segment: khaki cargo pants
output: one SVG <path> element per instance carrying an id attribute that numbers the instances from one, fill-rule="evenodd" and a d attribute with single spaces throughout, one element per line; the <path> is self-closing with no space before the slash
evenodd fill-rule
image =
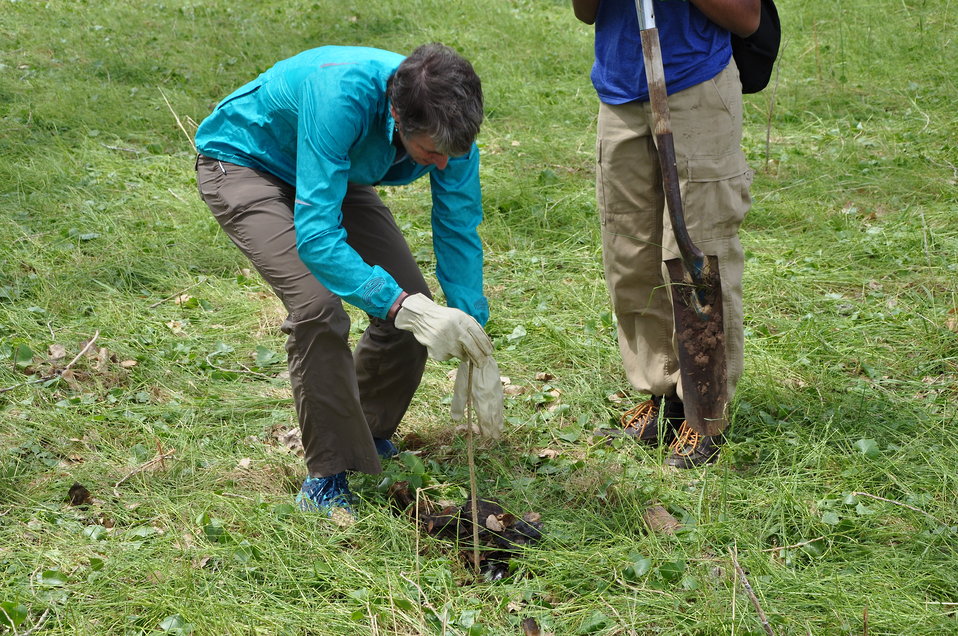
<path id="1" fill-rule="evenodd" d="M 681 394 L 671 302 L 663 260 L 680 257 L 666 209 L 649 102 L 616 105 L 601 104 L 598 119 L 597 164 L 597 196 L 601 222 L 605 276 L 617 319 L 618 340 L 627 378 L 637 391 L 654 395 Z M 744 255 L 737 231 L 751 203 L 749 191 L 752 176 L 740 145 L 742 132 L 742 100 L 737 68 L 732 61 L 727 68 L 711 80 L 669 96 L 672 128 L 685 217 L 692 240 L 705 254 L 718 256 L 722 286 L 729 397 L 733 395 L 743 367 L 743 339 L 742 282 Z"/>
<path id="2" fill-rule="evenodd" d="M 372 437 L 387 439 L 395 432 L 421 380 L 427 353 L 410 332 L 397 329 L 391 322 L 373 317 L 352 352 L 348 341 L 350 321 L 340 299 L 324 287 L 300 260 L 296 247 L 293 219 L 295 188 L 269 173 L 200 156 L 196 165 L 199 192 L 230 239 L 245 254 L 281 300 L 289 314 L 280 328 L 287 336 L 288 369 L 310 477 L 321 477 L 352 470 L 375 474 L 382 470 Z M 432 295 L 392 215 L 373 187 L 350 184 L 341 209 L 348 242 L 368 264 L 384 267 L 406 292 Z"/>

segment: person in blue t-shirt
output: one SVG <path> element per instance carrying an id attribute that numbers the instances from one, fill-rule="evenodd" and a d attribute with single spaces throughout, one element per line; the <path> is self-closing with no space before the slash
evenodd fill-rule
<path id="1" fill-rule="evenodd" d="M 327 46 L 309 50 L 280 62 L 221 101 L 196 130 L 198 190 L 223 229 L 273 289 L 289 313 L 281 328 L 287 335 L 288 365 L 308 473 L 297 499 L 301 509 L 332 513 L 338 508 L 352 513 L 346 471 L 381 472 L 381 459 L 398 453 L 391 440 L 421 380 L 427 355 L 439 360 L 461 359 L 452 403 L 453 419 L 462 419 L 472 364 L 471 396 L 480 431 L 497 437 L 502 427 L 502 389 L 491 341 L 483 329 L 490 311 L 483 290 L 483 249 L 476 229 L 482 219 L 478 149 L 475 143 L 483 116 L 482 85 L 471 64 L 446 45 L 426 44 L 407 56 L 365 47 Z M 405 240 L 375 186 L 407 184 L 427 174 L 431 185 L 433 242 L 437 276 L 448 306 L 436 304 Z M 342 300 L 368 313 L 370 323 L 352 352 L 348 343 L 350 322 Z"/>
<path id="2" fill-rule="evenodd" d="M 702 436 L 685 422 L 671 303 L 663 261 L 679 255 L 668 217 L 654 136 L 635 0 L 571 0 L 577 19 L 595 26 L 595 58 L 591 78 L 600 100 L 597 132 L 596 189 L 601 223 L 605 275 L 617 319 L 618 340 L 627 377 L 636 390 L 651 397 L 623 414 L 624 433 L 650 443 L 665 440 L 672 447 L 665 463 L 684 469 L 716 461 L 723 435 Z M 745 36 L 758 29 L 761 0 L 653 0 L 653 9 L 659 34 L 684 211 L 691 239 L 705 254 L 718 256 L 722 288 L 730 400 L 743 367 L 743 323 L 741 290 L 744 256 L 737 232 L 751 202 L 749 191 L 752 176 L 741 148 L 742 120 L 741 82 L 731 53 L 730 32 Z M 659 430 L 660 415 L 666 430 Z"/>

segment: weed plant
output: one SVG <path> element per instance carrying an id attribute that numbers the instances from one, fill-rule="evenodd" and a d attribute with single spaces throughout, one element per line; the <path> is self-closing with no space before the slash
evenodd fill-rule
<path id="1" fill-rule="evenodd" d="M 958 240 L 955 4 L 947 0 L 779 1 L 785 44 L 772 86 L 746 99 L 745 150 L 755 173 L 752 209 L 745 223 L 746 372 L 735 400 L 728 443 L 716 467 L 679 473 L 662 467 L 663 450 L 595 442 L 591 434 L 637 400 L 621 369 L 602 269 L 593 185 L 596 96 L 589 82 L 592 35 L 563 1 L 504 0 L 337 2 L 322 0 L 248 3 L 0 0 L 0 634 L 516 634 L 527 617 L 554 634 L 757 634 L 765 631 L 733 567 L 738 561 L 776 634 L 958 634 L 958 488 L 955 431 L 958 394 Z M 514 559 L 510 578 L 476 582 L 457 546 L 420 534 L 412 520 L 393 514 L 382 488 L 392 480 L 412 480 L 433 497 L 463 502 L 469 486 L 465 443 L 447 418 L 453 364 L 432 362 L 400 431 L 424 451 L 388 462 L 384 476 L 353 476 L 359 520 L 346 529 L 292 508 L 304 466 L 283 435 L 296 426 L 283 361 L 282 307 L 220 230 L 196 194 L 190 134 L 221 97 L 285 56 L 322 44 L 359 44 L 406 52 L 429 40 L 451 44 L 472 61 L 483 79 L 488 114 L 481 135 L 490 331 L 502 373 L 525 392 L 508 396 L 502 442 L 477 444 L 478 489 L 517 514 L 539 512 L 546 538 Z M 426 272 L 432 271 L 427 185 L 382 190 Z M 649 531 L 641 515 L 660 504 L 683 524 L 674 536 Z M 366 318 L 352 309 L 356 337 Z"/>

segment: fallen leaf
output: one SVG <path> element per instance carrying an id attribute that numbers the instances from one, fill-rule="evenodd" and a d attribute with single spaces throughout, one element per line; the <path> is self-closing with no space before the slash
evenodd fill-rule
<path id="1" fill-rule="evenodd" d="M 538 381 L 549 381 L 555 378 L 553 374 L 546 372 L 537 372 L 534 378 Z"/>
<path id="2" fill-rule="evenodd" d="M 279 431 L 276 435 L 277 440 L 291 451 L 299 455 L 305 452 L 302 443 L 301 432 L 298 427 L 294 427 L 285 431 Z"/>
<path id="3" fill-rule="evenodd" d="M 174 335 L 184 335 L 185 333 L 184 329 L 185 323 L 183 321 L 173 320 L 166 323 L 166 325 Z"/>
<path id="4" fill-rule="evenodd" d="M 552 449 L 543 449 L 539 451 L 538 450 L 537 454 L 539 458 L 548 459 L 553 459 L 559 456 L 560 451 Z"/>
<path id="5" fill-rule="evenodd" d="M 783 380 L 783 384 L 787 387 L 793 389 L 801 389 L 807 387 L 807 383 L 801 379 L 795 378 L 787 378 Z"/>
<path id="6" fill-rule="evenodd" d="M 139 361 L 133 360 L 124 360 L 119 363 L 122 368 L 128 369 L 133 367 L 137 365 Z"/>
<path id="7" fill-rule="evenodd" d="M 53 344 L 49 346 L 50 361 L 55 361 L 60 360 L 66 357 L 66 350 L 64 346 L 59 344 Z"/>
<path id="8" fill-rule="evenodd" d="M 174 299 L 174 303 L 178 305 L 182 305 L 192 299 L 192 296 L 188 294 L 182 294 Z"/>
<path id="9" fill-rule="evenodd" d="M 607 399 L 611 402 L 615 404 L 619 404 L 623 402 L 627 396 L 626 391 L 621 390 L 607 396 Z"/>
<path id="10" fill-rule="evenodd" d="M 110 353 L 105 347 L 101 347 L 98 351 L 96 357 L 96 361 L 94 366 L 97 370 L 101 370 L 105 368 L 107 364 L 110 359 Z"/>
<path id="11" fill-rule="evenodd" d="M 946 321 L 946 326 L 950 331 L 958 333 L 958 308 L 952 308 L 948 313 L 948 317 Z"/>
<path id="12" fill-rule="evenodd" d="M 677 529 L 681 528 L 680 522 L 661 505 L 654 505 L 647 509 L 643 513 L 643 519 L 652 531 L 663 534 L 674 534 Z"/>
<path id="13" fill-rule="evenodd" d="M 252 461 L 250 458 L 242 458 L 238 463 L 237 467 L 241 469 L 248 469 L 251 467 Z"/>
<path id="14" fill-rule="evenodd" d="M 518 395 L 522 394 L 526 392 L 526 387 L 519 385 L 508 384 L 503 387 L 503 391 L 505 395 Z"/>
<path id="15" fill-rule="evenodd" d="M 344 509 L 337 506 L 338 507 L 332 507 L 330 515 L 330 520 L 337 526 L 341 528 L 348 528 L 356 523 L 355 517 L 350 513 Z"/>
<path id="16" fill-rule="evenodd" d="M 537 622 L 532 618 L 526 618 L 521 623 L 524 636 L 542 636 L 541 630 Z"/>

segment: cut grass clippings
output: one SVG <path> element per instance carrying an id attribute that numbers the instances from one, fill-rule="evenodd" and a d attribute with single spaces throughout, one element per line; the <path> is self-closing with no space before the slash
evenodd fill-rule
<path id="1" fill-rule="evenodd" d="M 591 435 L 638 401 L 622 371 L 602 266 L 594 187 L 596 96 L 590 84 L 592 30 L 574 19 L 568 2 L 511 0 L 409 3 L 261 2 L 241 9 L 220 1 L 155 3 L 0 0 L 0 403 L 0 634 L 514 634 L 534 628 L 557 634 L 938 634 L 958 631 L 958 485 L 954 429 L 958 399 L 958 256 L 954 25 L 958 7 L 944 0 L 896 3 L 780 0 L 785 44 L 772 87 L 745 99 L 745 152 L 754 172 L 753 206 L 744 224 L 746 368 L 731 409 L 729 440 L 716 467 L 681 473 L 663 467 L 664 451 L 620 440 L 598 444 Z M 476 440 L 477 493 L 500 503 L 497 523 L 535 511 L 545 521 L 541 538 L 509 554 L 507 577 L 479 581 L 456 546 L 393 511 L 388 486 L 403 481 L 437 501 L 468 501 L 467 444 L 448 419 L 452 363 L 431 362 L 398 435 L 404 452 L 377 476 L 353 475 L 359 518 L 348 528 L 296 511 L 292 499 L 304 475 L 285 365 L 282 306 L 221 231 L 195 192 L 191 133 L 218 100 L 280 59 L 320 44 L 359 44 L 406 52 L 429 40 L 451 44 L 472 61 L 483 80 L 487 116 L 481 136 L 489 331 L 508 386 L 503 440 Z M 428 183 L 381 190 L 424 271 L 433 279 Z M 644 520 L 651 509 L 669 530 L 657 532 Z M 367 319 L 350 308 L 356 338 Z"/>

